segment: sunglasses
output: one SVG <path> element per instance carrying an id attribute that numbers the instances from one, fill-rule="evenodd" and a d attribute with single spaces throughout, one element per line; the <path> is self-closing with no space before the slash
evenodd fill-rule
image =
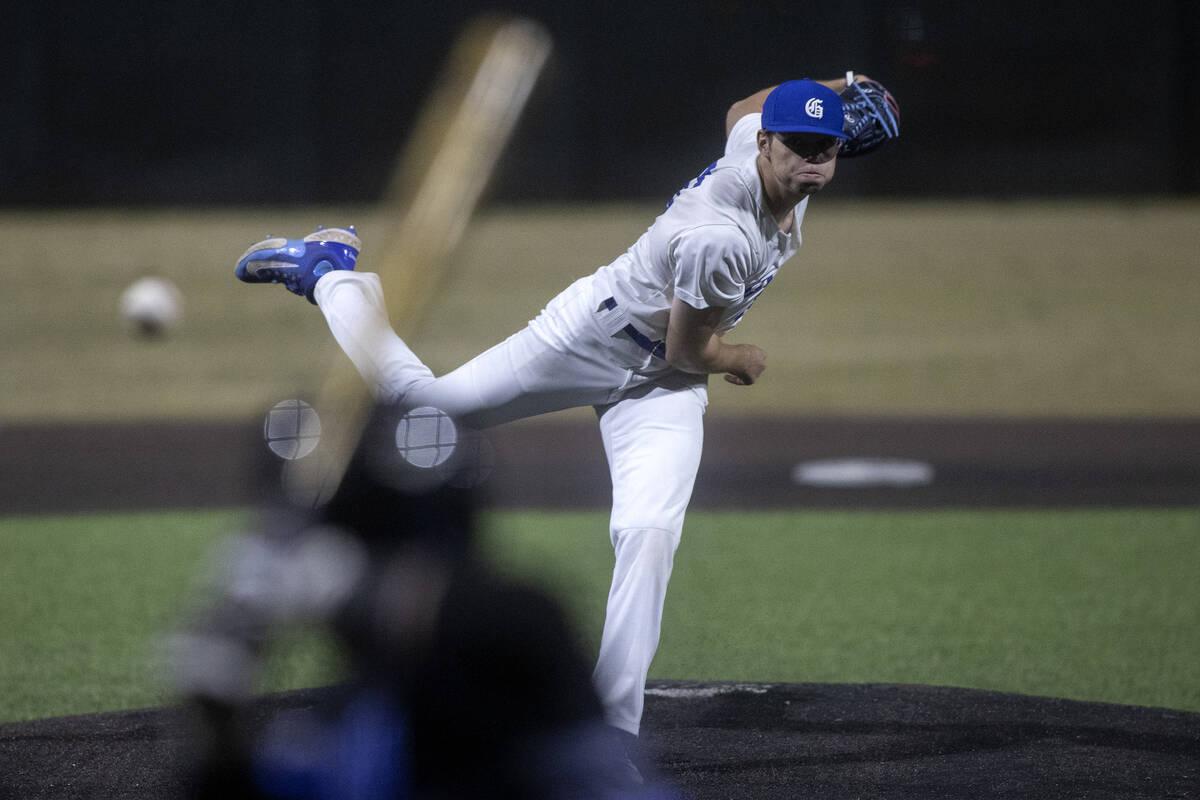
<path id="1" fill-rule="evenodd" d="M 776 135 L 787 148 L 802 158 L 809 159 L 821 156 L 836 147 L 840 147 L 842 140 L 838 137 L 828 135 L 804 132 L 777 132 Z"/>

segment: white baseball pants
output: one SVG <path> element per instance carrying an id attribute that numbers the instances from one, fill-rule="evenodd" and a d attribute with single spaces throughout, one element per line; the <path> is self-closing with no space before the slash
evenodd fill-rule
<path id="1" fill-rule="evenodd" d="M 658 643 L 666 590 L 700 458 L 703 435 L 702 419 L 707 400 L 705 378 L 672 370 L 646 373 L 651 357 L 624 334 L 612 335 L 601 325 L 589 278 L 581 279 L 556 296 L 527 327 L 444 376 L 435 377 L 390 327 L 378 275 L 338 270 L 321 277 L 313 294 L 334 336 L 378 398 L 411 406 L 434 406 L 469 425 L 480 428 L 569 407 L 593 405 L 596 409 L 613 485 L 610 537 L 615 551 L 615 565 L 598 659 L 593 679 L 610 724 L 635 734 L 639 732 L 647 673 Z"/>

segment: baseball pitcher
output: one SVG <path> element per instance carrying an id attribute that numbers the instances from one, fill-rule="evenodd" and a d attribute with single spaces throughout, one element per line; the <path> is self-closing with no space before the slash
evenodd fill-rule
<path id="1" fill-rule="evenodd" d="M 609 723 L 631 739 L 639 733 L 646 676 L 657 646 L 666 590 L 700 458 L 708 374 L 718 374 L 739 387 L 754 385 L 766 368 L 766 353 L 752 344 L 727 344 L 722 336 L 738 323 L 801 243 L 800 229 L 810 197 L 832 180 L 839 156 L 862 155 L 898 135 L 898 106 L 888 91 L 864 76 L 851 74 L 830 81 L 792 80 L 734 103 L 727 114 L 725 153 L 679 191 L 652 225 L 624 254 L 557 294 L 525 328 L 446 375 L 436 376 L 391 329 L 378 276 L 355 269 L 361 245 L 352 228 L 319 230 L 300 240 L 269 239 L 252 246 L 240 259 L 235 272 L 243 282 L 280 282 L 320 307 L 336 340 L 380 399 L 410 407 L 434 406 L 469 425 L 483 427 L 575 406 L 591 405 L 596 411 L 612 479 L 613 499 L 609 531 L 616 558 L 594 681 Z"/>

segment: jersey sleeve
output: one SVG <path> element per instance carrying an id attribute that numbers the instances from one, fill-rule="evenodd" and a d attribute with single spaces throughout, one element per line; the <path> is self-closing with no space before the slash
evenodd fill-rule
<path id="1" fill-rule="evenodd" d="M 671 253 L 675 276 L 674 291 L 676 296 L 695 308 L 727 307 L 742 299 L 751 258 L 748 242 L 738 229 L 731 225 L 708 225 L 692 229 L 677 237 L 672 244 Z"/>

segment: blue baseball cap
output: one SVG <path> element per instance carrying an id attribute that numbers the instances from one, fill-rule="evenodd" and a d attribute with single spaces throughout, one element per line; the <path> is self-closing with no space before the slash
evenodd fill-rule
<path id="1" fill-rule="evenodd" d="M 785 132 L 808 132 L 847 138 L 843 131 L 843 110 L 839 95 L 830 88 L 808 79 L 784 82 L 769 93 L 763 104 L 761 128 L 768 131 Z"/>

